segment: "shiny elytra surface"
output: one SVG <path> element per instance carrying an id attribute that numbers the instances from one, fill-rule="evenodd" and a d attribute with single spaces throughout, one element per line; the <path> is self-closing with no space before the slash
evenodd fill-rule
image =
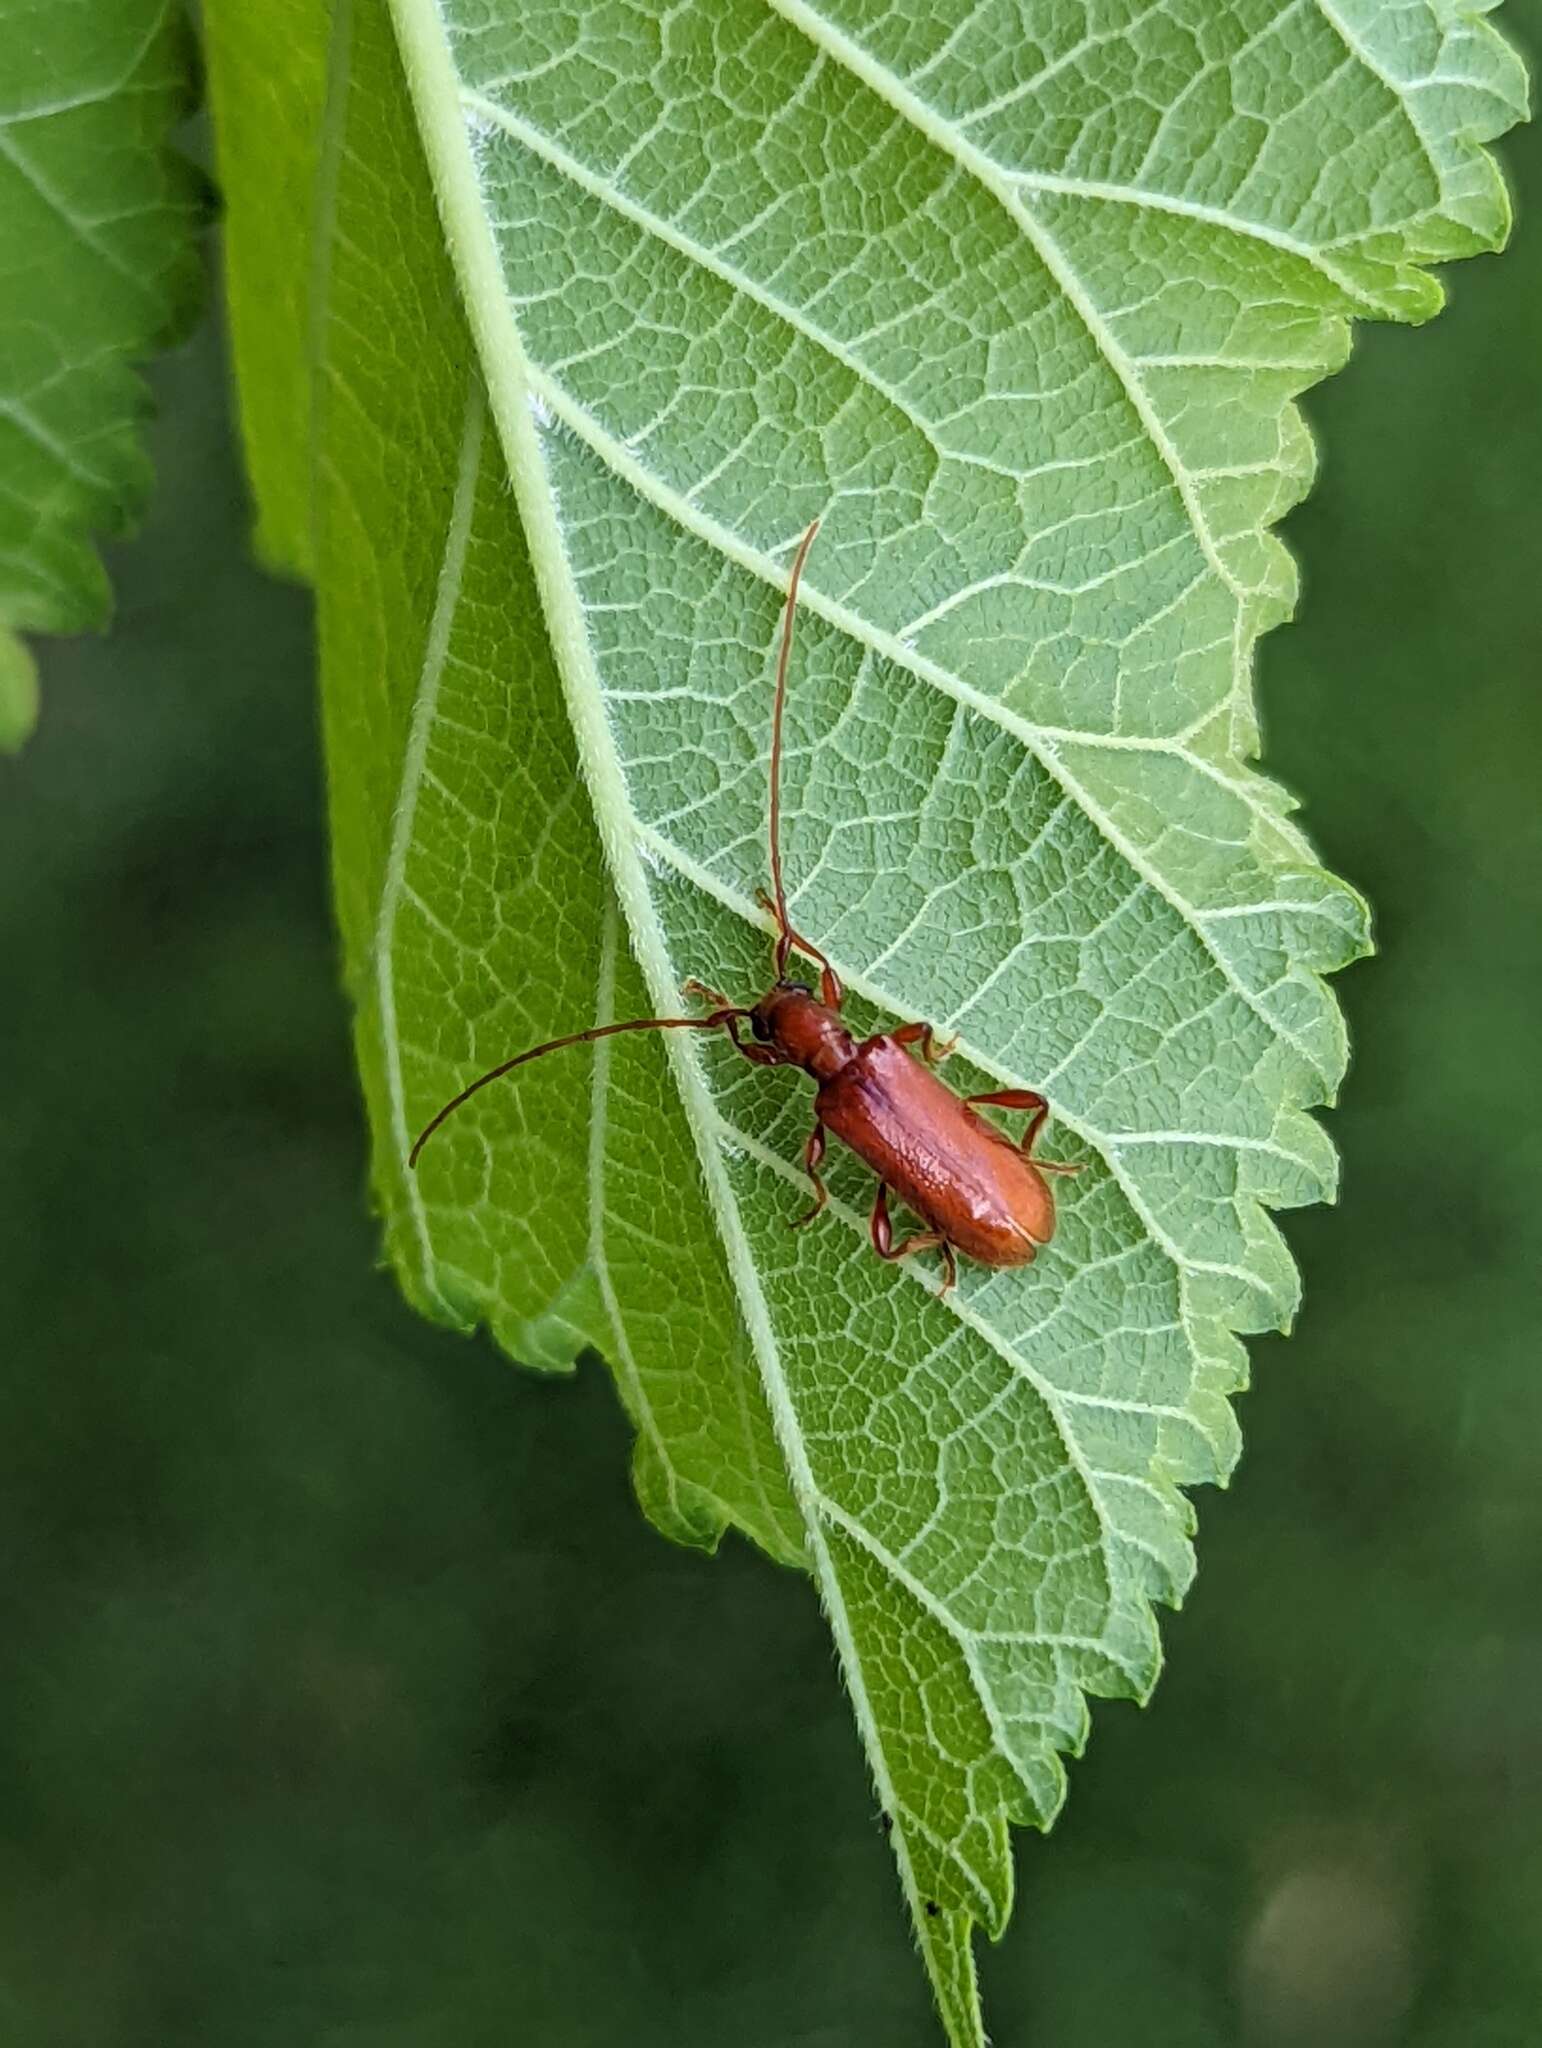
<path id="1" fill-rule="evenodd" d="M 1054 1202 L 1044 1178 L 1016 1144 L 958 1097 L 936 1074 L 884 1035 L 858 1045 L 852 1060 L 819 1089 L 816 1114 L 913 1211 L 967 1257 L 996 1268 L 1028 1264 L 1054 1231 Z"/>

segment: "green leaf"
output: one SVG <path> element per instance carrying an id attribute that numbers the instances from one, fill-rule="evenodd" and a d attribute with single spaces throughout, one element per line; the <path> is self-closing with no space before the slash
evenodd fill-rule
<path id="1" fill-rule="evenodd" d="M 337 169 L 335 152 L 322 153 L 328 76 L 326 36 L 318 31 L 326 0 L 262 0 L 262 6 L 206 5 L 203 14 L 211 107 L 217 128 L 224 203 L 228 318 L 240 379 L 240 404 L 247 462 L 257 507 L 256 546 L 260 559 L 276 570 L 307 576 L 313 572 L 313 384 L 325 298 L 325 276 L 311 273 L 318 251 L 324 262 L 330 238 L 313 239 L 315 216 L 329 214 Z"/>
<path id="2" fill-rule="evenodd" d="M 810 1571 L 828 1616 L 922 1951 L 951 2040 L 983 2040 L 969 1930 L 1000 1932 L 1010 1907 L 1009 1821 L 1051 1820 L 1094 1693 L 1145 1696 L 1159 1664 L 1152 1603 L 1180 1599 L 1192 1571 L 1186 1486 L 1230 1471 L 1244 1332 L 1288 1323 L 1298 1281 L 1268 1210 L 1331 1196 L 1335 1160 L 1313 1117 L 1343 1073 L 1343 1026 L 1320 977 L 1365 948 L 1363 906 L 1318 865 L 1281 792 L 1253 771 L 1252 644 L 1293 602 L 1291 564 L 1268 528 L 1308 485 L 1312 450 L 1292 399 L 1344 360 L 1351 314 L 1422 318 L 1439 300 L 1420 264 L 1497 244 L 1508 225 L 1504 188 L 1481 146 L 1522 110 L 1519 67 L 1472 10 L 1243 0 L 1067 9 L 695 0 L 670 8 L 523 0 L 357 0 L 308 20 L 282 184 L 312 172 L 319 202 L 291 239 L 314 296 L 284 327 L 287 380 L 309 335 L 315 497 L 306 518 L 320 600 L 336 887 L 388 1249 L 412 1299 L 547 1369 L 602 1351 L 637 1427 L 638 1495 L 667 1534 L 709 1546 L 729 1524 Z M 958 1035 L 957 1085 L 1045 1088 L 1061 1155 L 1082 1162 L 1053 1245 L 1028 1272 L 965 1271 L 947 1300 L 924 1265 L 881 1266 L 865 1243 L 870 1176 L 834 1161 L 831 1213 L 795 1236 L 809 1088 L 681 1033 L 565 1053 L 478 1097 L 407 1172 L 410 1135 L 470 1075 L 531 1041 L 625 1014 L 678 1011 L 688 976 L 748 996 L 768 977 L 765 821 L 770 670 L 790 548 L 817 512 L 789 713 L 785 852 L 797 922 L 831 952 L 863 1029 L 921 1016 Z M 295 500 L 264 367 L 237 353 L 266 518 Z M 233 296 L 255 304 L 282 251 L 241 229 L 251 192 L 231 194 Z M 264 63 L 260 34 L 227 40 L 215 2 L 216 108 L 234 106 Z"/>
<path id="3" fill-rule="evenodd" d="M 106 576 L 89 535 L 127 530 L 151 480 L 137 432 L 148 400 L 132 365 L 176 337 L 198 301 L 195 231 L 203 208 L 196 175 L 167 143 L 189 100 L 189 38 L 179 10 L 162 0 L 119 0 L 111 7 L 79 0 L 0 0 L 0 405 L 0 667 L 9 679 L 27 674 L 27 658 L 7 630 L 59 633 L 105 624 L 110 602 Z M 6 687 L 5 730 L 16 743 L 23 696 Z"/>

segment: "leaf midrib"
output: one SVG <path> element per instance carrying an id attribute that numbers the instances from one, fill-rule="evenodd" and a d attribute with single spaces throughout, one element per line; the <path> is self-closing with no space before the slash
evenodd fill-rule
<path id="1" fill-rule="evenodd" d="M 814 590 L 808 592 L 812 608 L 819 611 L 850 636 L 923 676 L 995 722 L 1007 725 L 1025 746 L 1031 747 L 1072 798 L 1126 857 L 1133 870 L 1172 902 L 1187 927 L 1194 932 L 1227 981 L 1276 1035 L 1284 1035 L 1237 978 L 1196 923 L 1197 911 L 1146 870 L 1145 862 L 1134 856 L 1073 779 L 1066 776 L 1061 764 L 1050 759 L 1048 747 L 1036 746 L 1034 732 L 966 684 L 896 641 L 886 646 L 888 637 Z M 591 727 L 599 755 L 614 772 L 613 806 L 596 805 L 604 830 L 626 872 L 634 876 L 641 900 L 640 914 L 653 929 L 657 957 L 647 975 L 661 1006 L 674 999 L 676 978 L 637 860 L 635 841 L 640 835 L 639 822 L 632 814 L 613 741 L 602 713 L 597 719 L 591 714 L 600 701 L 600 690 L 578 604 L 555 527 L 555 511 L 547 502 L 542 508 L 553 523 L 553 542 L 564 587 L 564 598 L 579 614 L 572 640 L 581 653 L 584 680 L 577 692 L 576 725 Z M 457 155 L 464 169 L 470 202 L 466 215 L 484 249 L 492 291 L 480 306 L 481 315 L 503 329 L 514 345 L 509 359 L 519 365 L 523 386 L 559 414 L 569 409 L 566 393 L 536 372 L 525 356 L 522 339 L 501 284 L 501 269 L 461 119 L 467 97 L 460 87 L 450 52 L 441 44 L 447 101 L 454 107 L 455 117 L 447 126 L 453 131 Z M 1105 1136 L 1081 1133 L 1102 1152 L 1110 1170 L 1150 1238 L 1174 1264 L 1181 1294 L 1190 1273 L 1209 1273 L 1248 1282 L 1252 1278 L 1241 1269 L 1221 1262 L 1197 1259 L 1182 1252 L 1153 1218 Z M 709 1179 L 720 1168 L 709 1132 L 717 1117 L 703 1086 L 693 1051 L 677 1041 L 669 1048 L 676 1064 L 677 1080 L 684 1076 L 683 1094 L 692 1113 L 693 1134 L 706 1162 L 710 1156 Z M 746 546 L 738 537 L 709 527 L 709 522 L 699 521 L 703 536 L 765 581 L 784 588 L 785 580 L 765 555 Z M 1055 1420 L 1069 1462 L 1080 1468 L 1080 1453 L 1048 1389 L 1039 1390 Z M 724 1182 L 714 1203 L 722 1217 L 724 1204 L 734 1212 L 733 1234 L 748 1259 L 732 1195 Z M 631 480 L 657 500 L 661 492 L 656 480 L 639 466 L 640 476 Z M 529 431 L 528 415 L 515 392 L 512 410 L 521 436 Z M 975 1053 L 984 1070 L 1002 1073 L 1004 1078 L 1019 1078 Z M 691 508 L 670 506 L 681 524 L 692 525 Z M 753 922 L 761 922 L 750 906 L 735 902 L 734 907 Z M 1083 1481 L 1093 1498 L 1099 1497 L 1088 1473 L 1082 1472 Z M 1099 1519 L 1106 1545 L 1109 1518 L 1100 1510 Z M 622 451 L 609 447 L 598 451 L 610 458 L 621 458 Z M 539 475 L 541 460 L 538 447 L 532 447 L 533 464 Z M 863 993 L 860 975 L 848 976 L 857 993 Z M 564 683 L 573 691 L 568 667 L 563 663 Z M 774 1347 L 768 1319 L 765 1324 L 765 1340 Z M 586 768 L 596 763 L 595 753 L 586 754 Z M 621 468 L 621 460 L 611 459 L 610 467 Z M 483 349 L 484 364 L 490 363 L 489 352 Z M 398 4 L 410 8 L 411 0 L 398 0 Z M 1198 1352 L 1190 1329 L 1189 1344 Z M 618 818 L 627 821 L 624 828 L 617 827 Z M 797 1427 L 789 1405 L 790 1422 Z M 1069 1128 L 1080 1128 L 1065 1118 Z M 758 1298 L 758 1276 L 753 1282 Z M 465 254 L 457 248 L 458 260 Z"/>
<path id="2" fill-rule="evenodd" d="M 460 112 L 457 75 L 435 0 L 390 0 L 402 56 L 513 486 L 529 542 L 532 562 L 595 811 L 639 963 L 660 1007 L 674 995 L 672 968 L 636 846 L 618 822 L 628 811 L 621 766 L 605 718 L 590 648 L 527 398 L 530 386 L 523 342 L 502 286 L 499 262 Z M 779 1443 L 877 1789 L 891 1814 L 899 1804 L 838 1574 L 825 1540 L 813 1476 L 756 1269 L 712 1128 L 713 1113 L 695 1053 L 677 1034 L 665 1042 L 761 1374 Z M 925 1940 L 927 1914 L 898 1819 L 891 1838 L 913 1921 Z"/>

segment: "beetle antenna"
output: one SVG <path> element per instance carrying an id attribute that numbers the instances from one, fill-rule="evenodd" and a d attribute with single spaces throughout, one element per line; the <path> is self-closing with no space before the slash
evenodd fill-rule
<path id="1" fill-rule="evenodd" d="M 487 1070 L 448 1101 L 419 1133 L 408 1155 L 408 1168 L 414 1168 L 427 1141 L 452 1114 L 483 1088 L 525 1064 L 553 1052 L 627 1032 L 681 1028 L 711 1029 L 723 1027 L 750 1014 L 746 1009 L 729 1006 L 700 1017 L 645 1018 L 619 1021 L 570 1034 L 533 1046 Z"/>
<path id="2" fill-rule="evenodd" d="M 803 535 L 792 564 L 782 620 L 776 673 L 771 742 L 768 829 L 773 908 L 779 929 L 775 949 L 775 973 L 778 980 L 784 980 L 791 952 L 795 947 L 819 963 L 822 971 L 824 1001 L 837 1009 L 842 1001 L 841 983 L 824 955 L 791 926 L 782 871 L 780 836 L 781 796 L 780 790 L 784 713 L 798 592 L 805 562 L 821 523 L 816 516 Z"/>

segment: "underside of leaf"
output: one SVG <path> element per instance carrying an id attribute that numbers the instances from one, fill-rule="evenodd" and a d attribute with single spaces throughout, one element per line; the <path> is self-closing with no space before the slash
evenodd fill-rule
<path id="1" fill-rule="evenodd" d="M 1297 1275 L 1267 1210 L 1331 1196 L 1335 1160 L 1309 1110 L 1333 1098 L 1346 1048 L 1323 976 L 1365 947 L 1363 906 L 1317 864 L 1280 791 L 1253 771 L 1252 645 L 1293 601 L 1291 565 L 1268 528 L 1307 486 L 1312 454 L 1293 397 L 1344 360 L 1350 315 L 1423 317 L 1439 300 L 1420 263 L 1494 245 L 1507 225 L 1503 187 L 1480 146 L 1520 110 L 1517 67 L 1471 10 L 1235 1 L 1042 9 L 708 0 L 672 8 L 356 0 L 308 32 L 318 125 L 294 143 L 325 200 L 312 219 L 315 524 L 338 893 L 391 1257 L 416 1302 L 546 1368 L 600 1350 L 636 1425 L 638 1494 L 667 1534 L 709 1547 L 728 1524 L 811 1572 L 826 1610 L 939 2005 L 955 2042 L 981 2040 L 968 1928 L 1001 1929 L 1010 1906 L 1009 1820 L 1051 1820 L 1094 1693 L 1145 1696 L 1159 1663 L 1152 1602 L 1178 1600 L 1192 1571 L 1185 1487 L 1230 1471 L 1244 1332 L 1288 1323 Z M 785 851 L 795 921 L 830 953 L 863 1031 L 922 1016 L 957 1040 L 956 1085 L 1043 1089 L 1056 1108 L 1051 1151 L 1082 1164 L 1052 1245 L 1026 1273 L 967 1269 L 946 1299 L 922 1263 L 883 1267 L 865 1245 L 871 1176 L 837 1160 L 827 1216 L 795 1236 L 810 1091 L 684 1032 L 561 1055 L 480 1096 L 408 1173 L 410 1135 L 470 1075 L 529 1042 L 629 1014 L 678 1012 L 690 976 L 748 998 L 764 987 L 769 679 L 790 548 L 816 514 L 787 725 Z"/>

